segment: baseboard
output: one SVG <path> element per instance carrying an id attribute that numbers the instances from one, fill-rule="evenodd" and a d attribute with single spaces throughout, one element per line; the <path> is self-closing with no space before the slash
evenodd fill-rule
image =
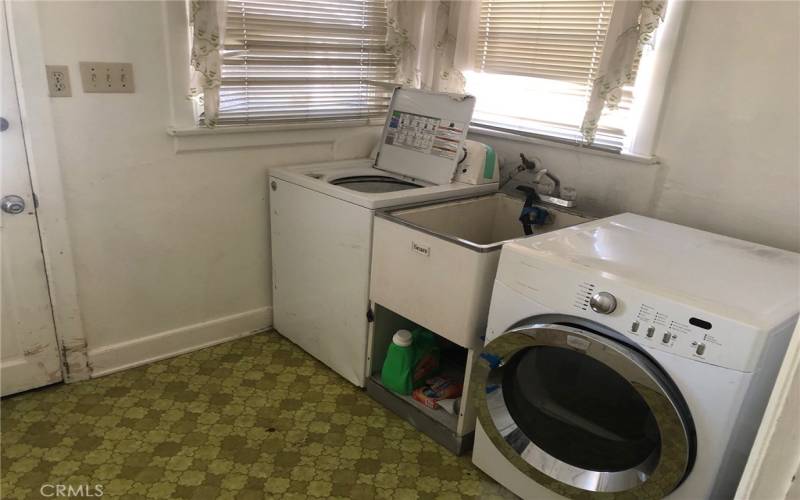
<path id="1" fill-rule="evenodd" d="M 200 349 L 260 332 L 270 328 L 272 324 L 272 307 L 264 307 L 151 335 L 94 349 L 88 351 L 89 362 L 92 369 L 92 378 L 98 377 Z"/>

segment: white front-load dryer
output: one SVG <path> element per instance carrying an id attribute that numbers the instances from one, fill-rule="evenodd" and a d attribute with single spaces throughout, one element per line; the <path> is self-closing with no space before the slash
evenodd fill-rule
<path id="1" fill-rule="evenodd" d="M 485 349 L 473 366 L 478 419 L 472 460 L 485 472 L 522 498 L 660 498 L 683 499 L 732 498 L 797 316 L 800 255 L 629 214 L 621 215 L 508 244 L 502 251 L 491 302 Z"/>

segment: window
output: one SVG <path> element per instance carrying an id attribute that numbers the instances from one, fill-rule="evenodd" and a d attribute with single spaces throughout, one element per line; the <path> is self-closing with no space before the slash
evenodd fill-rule
<path id="1" fill-rule="evenodd" d="M 386 24 L 386 8 L 383 0 L 228 0 L 227 7 L 220 93 L 219 125 L 240 125 L 375 117 L 385 114 L 391 92 L 372 83 L 376 81 L 390 81 L 394 78 L 395 66 L 394 57 L 385 50 Z"/>
<path id="2" fill-rule="evenodd" d="M 611 22 L 614 0 L 482 0 L 480 6 L 479 29 L 476 42 L 474 70 L 467 73 L 467 91 L 478 97 L 473 121 L 489 127 L 515 130 L 576 143 L 582 142 L 581 128 L 594 81 L 598 75 L 603 49 Z M 599 124 L 594 145 L 619 151 L 622 146 L 633 100 L 633 88 L 625 87 L 618 110 L 605 110 Z"/>

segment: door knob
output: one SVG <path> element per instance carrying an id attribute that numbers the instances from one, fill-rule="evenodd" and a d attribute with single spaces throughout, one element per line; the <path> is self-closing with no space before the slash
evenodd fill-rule
<path id="1" fill-rule="evenodd" d="M 25 210 L 25 202 L 23 198 L 16 195 L 9 195 L 0 199 L 0 209 L 9 214 L 15 215 L 20 213 Z"/>

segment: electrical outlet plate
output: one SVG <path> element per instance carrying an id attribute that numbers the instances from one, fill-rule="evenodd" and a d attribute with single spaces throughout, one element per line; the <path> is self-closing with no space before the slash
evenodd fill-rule
<path id="1" fill-rule="evenodd" d="M 51 97 L 72 97 L 68 66 L 62 65 L 46 65 L 46 69 L 49 95 Z"/>
<path id="2" fill-rule="evenodd" d="M 89 93 L 134 93 L 133 67 L 131 63 L 82 62 L 79 62 L 80 67 L 81 79 L 84 92 Z"/>

